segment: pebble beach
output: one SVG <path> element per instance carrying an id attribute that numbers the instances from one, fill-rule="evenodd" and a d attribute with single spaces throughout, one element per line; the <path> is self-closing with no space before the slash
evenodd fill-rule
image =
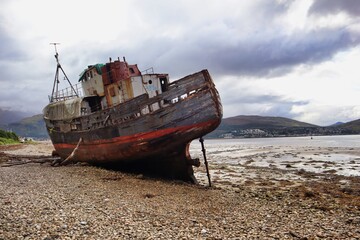
<path id="1" fill-rule="evenodd" d="M 104 169 L 84 164 L 76 164 L 58 167 L 53 167 L 48 163 L 27 162 L 23 164 L 10 166 L 6 164 L 20 158 L 25 161 L 33 156 L 37 158 L 50 156 L 53 149 L 49 142 L 39 142 L 35 144 L 28 144 L 0 147 L 0 239 L 156 239 L 360 239 L 360 177 L 335 174 L 331 172 L 311 172 L 287 167 L 261 166 L 254 164 L 247 158 L 240 165 L 245 177 L 239 179 L 239 169 L 211 161 L 211 153 L 209 161 L 213 186 L 208 188 L 204 166 L 194 170 L 200 185 L 193 185 L 181 182 L 150 178 L 144 176 Z M 257 158 L 253 156 L 251 160 L 256 162 Z M 281 178 L 287 175 L 296 177 Z"/>

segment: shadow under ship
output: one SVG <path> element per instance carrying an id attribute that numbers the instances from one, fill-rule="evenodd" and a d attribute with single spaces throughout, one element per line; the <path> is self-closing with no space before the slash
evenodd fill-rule
<path id="1" fill-rule="evenodd" d="M 173 179 L 196 182 L 192 166 L 200 166 L 199 160 L 190 158 L 189 147 L 192 140 L 199 138 L 214 130 L 220 123 L 222 118 L 222 107 L 219 95 L 208 71 L 204 70 L 187 76 L 173 82 L 169 82 L 169 75 L 156 73 L 151 69 L 140 72 L 136 64 L 132 65 L 128 64 L 125 59 L 113 61 L 110 58 L 109 63 L 90 65 L 80 74 L 79 83 L 72 85 L 59 62 L 58 53 L 56 52 L 57 65 L 52 93 L 49 97 L 50 102 L 43 110 L 47 130 L 55 149 L 63 164 L 70 162 L 84 162 L 107 166 L 118 166 Z M 68 81 L 69 88 L 58 90 L 60 72 L 64 74 L 64 79 Z"/>

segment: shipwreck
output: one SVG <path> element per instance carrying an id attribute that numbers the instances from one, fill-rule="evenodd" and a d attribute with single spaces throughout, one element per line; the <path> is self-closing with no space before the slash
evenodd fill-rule
<path id="1" fill-rule="evenodd" d="M 170 83 L 169 74 L 155 73 L 151 69 L 141 72 L 136 64 L 128 64 L 125 58 L 101 64 L 90 65 L 80 74 L 79 81 L 76 85 L 71 84 L 61 65 L 60 65 L 57 50 L 55 56 L 57 65 L 52 92 L 49 98 L 49 104 L 44 108 L 43 112 L 47 130 L 62 165 L 71 162 L 87 162 L 92 164 L 121 166 L 138 169 L 140 172 L 151 173 L 169 178 L 196 182 L 192 166 L 199 166 L 199 160 L 192 159 L 189 153 L 189 146 L 192 140 L 199 138 L 214 130 L 220 123 L 222 118 L 222 107 L 219 95 L 208 71 L 204 70 L 192 74 Z M 59 89 L 59 75 L 62 72 L 69 85 L 67 89 Z"/>

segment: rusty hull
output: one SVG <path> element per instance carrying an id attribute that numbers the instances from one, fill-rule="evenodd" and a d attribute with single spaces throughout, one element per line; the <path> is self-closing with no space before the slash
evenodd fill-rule
<path id="1" fill-rule="evenodd" d="M 222 108 L 219 95 L 207 70 L 190 75 L 170 84 L 168 91 L 150 99 L 147 94 L 142 95 L 115 106 L 78 118 L 66 121 L 45 119 L 49 135 L 58 154 L 64 159 L 72 153 L 81 138 L 82 140 L 74 156 L 75 161 L 104 165 L 119 166 L 126 169 L 135 169 L 141 172 L 159 175 L 169 178 L 180 179 L 187 181 L 196 182 L 193 172 L 192 166 L 197 164 L 190 156 L 188 149 L 191 141 L 201 137 L 212 131 L 220 124 L 222 116 Z M 65 123 L 75 127 L 70 127 L 65 129 L 72 129 L 65 132 L 59 130 Z M 154 104 L 161 107 L 152 111 Z"/>

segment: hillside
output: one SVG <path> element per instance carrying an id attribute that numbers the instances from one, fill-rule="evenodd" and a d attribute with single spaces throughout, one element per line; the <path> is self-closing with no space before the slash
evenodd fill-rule
<path id="1" fill-rule="evenodd" d="M 28 113 L 24 113 L 24 112 L 8 110 L 0 108 L 0 126 L 6 125 L 7 124 L 17 122 L 24 118 L 24 117 L 28 116 Z"/>
<path id="2" fill-rule="evenodd" d="M 0 129 L 0 145 L 6 144 L 10 144 L 19 143 L 19 137 L 13 132 L 3 131 L 5 130 Z"/>
<path id="3" fill-rule="evenodd" d="M 294 120 L 288 118 L 280 117 L 257 116 L 251 116 L 239 115 L 241 116 L 232 117 L 224 119 L 223 118 L 222 124 L 225 126 L 229 126 L 246 129 L 253 128 L 260 128 L 271 129 L 275 128 L 296 127 L 318 127 L 318 126 L 311 124 Z"/>
<path id="4" fill-rule="evenodd" d="M 337 127 L 339 127 L 355 131 L 360 131 L 360 119 L 356 120 L 342 124 Z"/>
<path id="5" fill-rule="evenodd" d="M 209 138 L 221 138 L 244 137 L 265 137 L 288 136 L 297 136 L 320 135 L 359 134 L 360 132 L 360 120 L 354 121 L 349 123 L 328 127 L 323 127 L 287 118 L 281 117 L 255 116 L 240 115 L 235 117 L 225 118 L 217 129 L 206 136 Z"/>
<path id="6" fill-rule="evenodd" d="M 18 135 L 22 137 L 44 138 L 49 138 L 46 130 L 45 123 L 43 120 L 43 116 L 42 114 L 38 114 L 31 117 L 23 118 L 20 122 L 8 124 L 6 127 L 7 129 L 12 131 L 16 133 Z"/>

